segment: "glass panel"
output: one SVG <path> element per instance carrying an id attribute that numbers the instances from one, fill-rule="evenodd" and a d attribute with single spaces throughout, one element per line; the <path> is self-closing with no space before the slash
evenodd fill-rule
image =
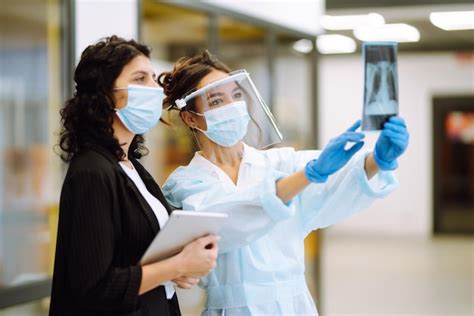
<path id="1" fill-rule="evenodd" d="M 246 69 L 249 73 L 260 94 L 269 107 L 270 95 L 269 64 L 266 53 L 265 38 L 266 30 L 252 24 L 227 17 L 219 17 L 219 27 L 218 31 L 219 37 L 219 47 L 218 58 L 233 70 Z"/>
<path id="2" fill-rule="evenodd" d="M 208 28 L 209 20 L 206 14 L 150 0 L 144 0 L 143 5 L 142 33 L 144 42 L 152 48 L 152 57 L 154 65 L 158 74 L 164 71 L 171 71 L 177 59 L 183 56 L 191 56 L 207 48 L 208 42 Z M 172 115 L 168 116 L 168 112 L 164 111 L 163 118 L 174 126 L 170 127 L 161 124 L 146 135 L 147 143 L 150 153 L 144 160 L 146 167 L 161 185 L 171 172 L 179 166 L 187 164 L 191 159 L 197 147 L 188 128 L 183 125 L 180 118 L 174 110 Z"/>
<path id="3" fill-rule="evenodd" d="M 294 50 L 293 45 L 299 38 L 286 34 L 278 34 L 277 47 L 275 65 L 275 92 L 273 108 L 273 112 L 278 122 L 284 138 L 282 145 L 293 147 L 298 150 L 305 149 L 309 149 L 318 135 L 312 135 L 313 112 L 312 105 L 312 92 L 314 88 L 312 82 L 312 66 L 310 54 L 301 53 Z"/>
<path id="4" fill-rule="evenodd" d="M 298 149 L 309 148 L 317 136 L 312 134 L 312 85 L 311 57 L 294 51 L 292 47 L 293 42 L 299 39 L 287 34 L 278 34 L 275 39 L 275 46 L 273 68 L 268 57 L 268 31 L 249 22 L 245 22 L 224 16 L 218 16 L 218 48 L 217 57 L 233 70 L 244 68 L 249 72 L 258 90 L 275 116 L 284 136 L 283 145 L 292 146 Z M 209 20 L 206 14 L 201 13 L 150 0 L 143 0 L 143 17 L 142 23 L 143 41 L 152 47 L 152 56 L 158 73 L 171 70 L 175 61 L 181 56 L 191 56 L 203 49 L 208 48 Z M 176 114 L 165 118 L 175 126 L 171 129 L 162 124 L 147 135 L 147 145 L 150 149 L 150 153 L 144 160 L 147 167 L 159 183 L 163 183 L 166 178 L 177 166 L 187 164 L 197 148 L 192 136 Z M 318 259 L 318 234 L 313 234 L 307 239 L 306 246 L 308 281 L 311 290 L 314 294 L 316 267 Z M 181 291 L 181 306 L 183 313 L 196 314 L 201 310 L 205 294 L 196 287 L 191 290 Z M 269 104 L 273 90 L 273 104 Z M 273 70 L 274 78 L 270 77 Z"/>
<path id="5" fill-rule="evenodd" d="M 207 14 L 190 10 L 151 0 L 143 0 L 142 36 L 143 42 L 152 47 L 152 60 L 158 75 L 164 71 L 171 71 L 176 60 L 183 56 L 192 56 L 208 47 L 209 19 Z M 159 184 L 163 184 L 170 173 L 179 166 L 188 164 L 197 148 L 189 129 L 181 122 L 176 110 L 170 115 L 164 110 L 163 118 L 173 126 L 161 124 L 146 134 L 146 145 L 151 151 L 143 160 L 145 166 Z M 205 305 L 205 291 L 196 286 L 189 290 L 177 289 L 181 310 L 184 315 L 198 315 Z"/>
<path id="6" fill-rule="evenodd" d="M 60 67 L 60 0 L 26 0 L 24 1 L 3 1 L 0 13 L 0 189 L 0 288 L 17 285 L 47 278 L 51 274 L 54 251 L 56 216 L 61 180 L 61 165 L 59 157 L 53 152 L 53 146 L 57 141 L 55 134 L 59 125 L 59 109 L 61 104 Z"/>
<path id="7" fill-rule="evenodd" d="M 315 88 L 312 81 L 312 66 L 311 52 L 307 53 L 302 53 L 297 51 L 293 48 L 293 44 L 297 41 L 302 39 L 292 35 L 280 33 L 277 37 L 277 44 L 275 56 L 275 86 L 274 103 L 272 109 L 283 135 L 283 141 L 279 146 L 289 146 L 299 150 L 312 149 L 317 135 L 312 134 L 313 128 L 313 113 L 312 93 Z M 309 289 L 313 296 L 315 302 L 318 302 L 319 277 L 318 276 L 320 257 L 319 243 L 320 237 L 319 231 L 313 231 L 305 240 L 305 263 L 306 269 L 305 273 L 307 282 Z"/>

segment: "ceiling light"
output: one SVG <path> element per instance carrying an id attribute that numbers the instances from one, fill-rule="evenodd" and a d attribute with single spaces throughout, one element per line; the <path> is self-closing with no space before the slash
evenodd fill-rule
<path id="1" fill-rule="evenodd" d="M 356 51 L 356 44 L 354 40 L 349 37 L 336 34 L 330 34 L 328 35 L 321 35 L 317 37 L 317 43 L 316 43 L 318 51 L 322 54 L 333 54 L 348 53 L 352 53 Z"/>
<path id="2" fill-rule="evenodd" d="M 370 26 L 374 27 L 379 26 L 385 24 L 385 20 L 381 15 L 374 13 L 370 13 L 362 15 L 357 15 L 335 16 L 325 15 L 321 17 L 320 23 L 322 27 L 328 30 L 351 30 L 358 27 L 366 26 Z"/>
<path id="3" fill-rule="evenodd" d="M 442 29 L 447 31 L 456 30 L 463 30 L 474 29 L 474 11 L 458 11 L 456 12 L 435 12 L 430 14 L 430 20 L 432 24 Z"/>
<path id="4" fill-rule="evenodd" d="M 401 23 L 395 24 L 386 24 L 382 26 L 376 27 L 362 27 L 354 29 L 354 36 L 358 39 L 362 41 L 382 41 L 405 42 L 418 42 L 420 39 L 420 34 L 418 30 L 414 27 L 410 25 Z"/>
<path id="5" fill-rule="evenodd" d="M 306 39 L 302 39 L 297 41 L 293 43 L 293 49 L 299 52 L 304 53 L 308 53 L 312 51 L 313 49 L 313 44 L 311 40 Z"/>

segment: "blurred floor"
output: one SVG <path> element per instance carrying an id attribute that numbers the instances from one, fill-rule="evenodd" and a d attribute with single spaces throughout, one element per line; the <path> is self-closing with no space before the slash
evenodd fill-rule
<path id="1" fill-rule="evenodd" d="M 322 285 L 322 301 L 319 308 L 321 316 L 361 316 L 365 315 L 418 316 L 474 316 L 474 238 L 466 237 L 436 237 L 431 239 L 400 237 L 354 236 L 335 234 L 328 230 L 323 239 L 321 279 Z"/>
<path id="2" fill-rule="evenodd" d="M 321 316 L 474 316 L 474 238 L 462 237 L 438 237 L 431 239 L 399 237 L 385 237 L 335 234 L 329 229 L 324 234 L 322 249 L 322 263 L 321 272 L 322 300 L 318 305 Z M 178 290 L 184 316 L 199 315 L 206 296 L 202 290 L 196 288 L 190 291 Z M 0 311 L 0 316 L 39 316 L 47 315 L 47 299 L 21 306 Z"/>

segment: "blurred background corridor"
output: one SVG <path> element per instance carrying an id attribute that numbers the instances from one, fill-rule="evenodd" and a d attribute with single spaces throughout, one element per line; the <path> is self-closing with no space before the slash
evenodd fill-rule
<path id="1" fill-rule="evenodd" d="M 306 240 L 306 276 L 321 316 L 474 316 L 474 3 L 470 0 L 205 0 L 201 1 L 183 0 L 0 0 L 0 316 L 48 315 L 60 191 L 66 168 L 58 156 L 59 109 L 74 92 L 73 71 L 83 49 L 100 38 L 114 34 L 127 38 L 139 39 L 152 48 L 152 59 L 157 73 L 171 69 L 176 59 L 208 49 L 233 69 L 247 69 L 278 123 L 284 139 L 278 146 L 291 146 L 299 150 L 321 148 L 335 135 L 339 134 L 362 114 L 364 74 L 361 48 L 364 41 L 398 41 L 399 114 L 406 119 L 411 134 L 410 145 L 396 172 L 401 187 L 387 198 L 376 202 L 367 210 L 335 226 L 312 233 Z M 196 145 L 177 116 L 166 117 L 175 127 L 160 125 L 145 136 L 150 153 L 142 160 L 160 185 L 176 167 L 190 162 Z M 200 288 L 178 291 L 183 315 L 199 315 L 205 301 L 205 294 Z M 365 147 L 373 148 L 378 134 L 368 133 Z"/>

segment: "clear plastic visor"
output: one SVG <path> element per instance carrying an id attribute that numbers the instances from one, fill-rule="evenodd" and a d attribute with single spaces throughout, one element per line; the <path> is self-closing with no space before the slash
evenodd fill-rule
<path id="1" fill-rule="evenodd" d="M 225 147 L 232 147 L 242 142 L 254 148 L 261 149 L 280 142 L 282 137 L 272 114 L 258 92 L 248 74 L 245 70 L 229 73 L 229 76 L 210 83 L 203 87 L 189 94 L 182 99 L 177 101 L 177 106 L 195 116 L 195 132 L 203 134 L 196 136 L 202 149 L 203 136 L 207 138 L 203 141 L 210 141 L 215 145 Z"/>

